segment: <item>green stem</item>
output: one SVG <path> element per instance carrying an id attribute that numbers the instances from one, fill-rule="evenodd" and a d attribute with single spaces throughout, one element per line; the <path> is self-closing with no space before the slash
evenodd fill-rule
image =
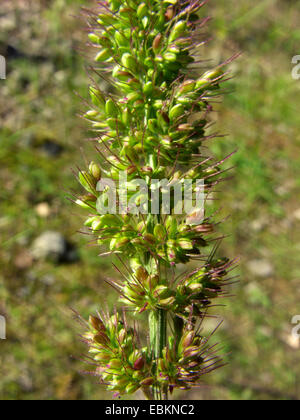
<path id="1" fill-rule="evenodd" d="M 149 317 L 150 343 L 151 351 L 153 359 L 156 361 L 155 366 L 155 374 L 157 377 L 158 371 L 158 361 L 162 356 L 162 350 L 166 347 L 167 343 L 167 312 L 162 309 L 151 310 Z M 152 387 L 152 391 L 154 400 L 168 400 L 168 387 L 160 384 L 156 384 Z M 152 233 L 156 222 L 157 223 L 160 223 L 160 214 L 156 216 L 156 218 L 151 215 L 148 216 L 147 223 L 148 227 Z M 152 271 L 152 265 L 151 267 L 152 259 L 150 254 L 146 257 L 145 262 L 149 273 L 153 272 Z M 155 165 L 155 160 L 154 155 L 151 155 L 149 159 L 149 163 L 153 168 Z M 158 268 L 158 272 L 160 272 L 159 267 Z"/>
<path id="2" fill-rule="evenodd" d="M 167 321 L 166 310 L 159 309 L 151 312 L 149 316 L 150 339 L 150 343 L 153 356 L 156 361 L 162 356 L 162 349 L 166 346 L 167 326 Z M 168 397 L 168 392 L 163 386 L 159 385 L 155 385 L 153 388 L 153 392 L 154 400 L 166 400 Z M 157 363 L 156 368 L 157 370 Z"/>

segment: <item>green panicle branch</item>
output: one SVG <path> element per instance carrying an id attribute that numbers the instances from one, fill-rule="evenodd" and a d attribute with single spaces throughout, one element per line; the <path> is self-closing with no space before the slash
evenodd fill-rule
<path id="1" fill-rule="evenodd" d="M 207 19 L 201 15 L 205 1 L 163 0 L 147 0 L 143 2 L 132 0 L 108 0 L 99 2 L 97 9 L 89 13 L 89 45 L 95 49 L 95 74 L 110 82 L 113 93 L 103 93 L 97 83 L 90 86 L 91 108 L 85 115 L 94 134 L 96 156 L 85 171 L 79 171 L 78 178 L 86 193 L 75 201 L 89 213 L 85 225 L 105 254 L 115 255 L 119 279 L 109 281 L 118 294 L 123 310 L 133 312 L 138 323 L 147 315 L 149 330 L 143 346 L 136 327 L 130 328 L 124 314 L 90 316 L 89 330 L 84 336 L 101 382 L 117 395 L 132 394 L 140 389 L 148 399 L 166 399 L 176 388 L 189 389 L 198 384 L 203 375 L 223 365 L 215 346 L 209 344 L 209 338 L 201 336 L 201 324 L 214 299 L 226 295 L 226 284 L 234 263 L 226 258 L 219 259 L 215 256 L 218 243 L 216 236 L 216 223 L 202 208 L 186 213 L 178 211 L 178 196 L 169 190 L 173 187 L 183 195 L 187 180 L 191 202 L 199 187 L 196 181 L 201 180 L 205 203 L 218 183 L 223 179 L 222 163 L 204 155 L 202 144 L 216 136 L 210 130 L 209 116 L 213 104 L 221 91 L 221 84 L 226 78 L 224 63 L 200 75 L 197 59 L 198 47 L 203 43 L 202 28 Z M 199 268 L 183 274 L 177 265 L 199 260 Z M 163 204 L 168 196 L 168 205 Z M 208 248 L 215 240 L 215 246 Z"/>

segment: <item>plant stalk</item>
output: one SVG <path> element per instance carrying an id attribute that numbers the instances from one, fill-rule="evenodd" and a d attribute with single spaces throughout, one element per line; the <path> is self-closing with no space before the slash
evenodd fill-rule
<path id="1" fill-rule="evenodd" d="M 156 311 L 152 311 L 149 316 L 150 342 L 152 352 L 156 361 L 156 369 L 158 369 L 158 359 L 162 357 L 162 352 L 165 346 L 166 348 L 167 326 L 167 315 L 165 310 L 159 309 Z M 160 385 L 154 385 L 153 388 L 153 394 L 154 400 L 168 400 L 168 391 L 164 386 Z"/>

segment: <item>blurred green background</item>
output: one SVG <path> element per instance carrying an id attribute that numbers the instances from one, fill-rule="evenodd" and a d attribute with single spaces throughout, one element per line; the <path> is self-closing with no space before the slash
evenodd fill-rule
<path id="1" fill-rule="evenodd" d="M 7 341 L 0 340 L 1 371 L 0 378 L 0 399 L 100 399 L 111 398 L 93 377 L 83 376 L 80 371 L 86 369 L 80 360 L 85 350 L 78 337 L 82 330 L 73 318 L 71 308 L 78 310 L 85 318 L 104 304 L 112 305 L 117 297 L 102 280 L 112 273 L 110 262 L 99 258 L 97 249 L 88 246 L 88 237 L 76 233 L 81 226 L 83 213 L 66 200 L 66 191 L 79 190 L 71 169 L 84 164 L 86 155 L 91 157 L 94 151 L 85 141 L 88 126 L 78 116 L 85 108 L 80 97 L 87 98 L 88 75 L 84 69 L 88 62 L 81 52 L 85 42 L 85 23 L 79 17 L 80 5 L 89 6 L 92 2 L 81 0 L 2 0 L 0 10 L 0 53 L 7 58 L 7 79 L 0 82 L 0 310 L 7 320 Z M 233 297 L 223 302 L 227 306 L 218 309 L 225 321 L 215 336 L 222 342 L 228 365 L 207 378 L 203 386 L 185 395 L 177 393 L 176 398 L 213 399 L 298 399 L 300 395 L 300 342 L 292 338 L 292 317 L 300 312 L 300 266 L 298 262 L 300 249 L 300 118 L 299 114 L 300 82 L 291 77 L 293 55 L 300 54 L 300 1 L 276 0 L 251 1 L 211 0 L 203 12 L 213 17 L 206 30 L 214 38 L 203 50 L 203 58 L 219 62 L 240 51 L 243 55 L 230 66 L 236 76 L 227 85 L 228 92 L 213 117 L 218 131 L 228 135 L 211 145 L 218 158 L 238 148 L 229 165 L 235 165 L 231 179 L 223 186 L 218 198 L 223 214 L 231 216 L 220 228 L 227 237 L 219 253 L 241 259 L 239 270 L 240 282 L 231 289 Z M 45 249 L 48 231 L 52 232 L 53 250 Z M 52 255 L 52 260 L 45 261 L 44 255 Z"/>

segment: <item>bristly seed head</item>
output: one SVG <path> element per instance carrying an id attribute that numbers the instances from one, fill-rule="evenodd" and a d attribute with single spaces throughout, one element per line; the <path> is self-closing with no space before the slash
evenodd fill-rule
<path id="1" fill-rule="evenodd" d="M 214 239 L 215 225 L 210 217 L 195 225 L 197 212 L 179 217 L 175 210 L 175 198 L 172 194 L 170 215 L 132 214 L 129 202 L 142 209 L 145 202 L 151 204 L 151 195 L 136 191 L 135 179 L 143 179 L 149 186 L 152 180 L 168 180 L 170 186 L 185 179 L 194 181 L 203 179 L 206 200 L 222 178 L 221 163 L 201 155 L 200 145 L 215 136 L 207 132 L 212 103 L 219 94 L 221 83 L 225 80 L 224 65 L 213 68 L 200 76 L 189 67 L 198 63 L 193 54 L 197 45 L 201 18 L 201 7 L 206 3 L 199 0 L 151 0 L 143 2 L 135 0 L 102 0 L 90 21 L 89 40 L 95 50 L 96 75 L 101 70 L 104 78 L 112 82 L 114 93 L 104 93 L 96 83 L 90 87 L 91 108 L 84 115 L 96 136 L 98 159 L 94 159 L 85 170 L 79 172 L 78 179 L 86 193 L 75 202 L 90 213 L 85 225 L 99 246 L 119 258 L 119 272 L 124 278 L 119 281 L 107 281 L 120 293 L 120 301 L 137 314 L 167 313 L 175 325 L 175 334 L 162 344 L 158 355 L 155 337 L 150 337 L 150 346 L 141 347 L 136 329 L 128 327 L 127 320 L 116 312 L 112 316 L 90 317 L 89 330 L 84 337 L 88 344 L 90 353 L 97 366 L 96 372 L 115 395 L 132 394 L 141 388 L 149 398 L 157 397 L 157 389 L 173 392 L 174 388 L 187 389 L 197 384 L 203 375 L 220 366 L 221 361 L 196 328 L 197 320 L 202 320 L 214 299 L 225 295 L 226 277 L 233 263 L 226 259 L 216 259 L 214 250 L 208 258 L 204 253 Z M 127 176 L 127 203 L 120 214 L 99 214 L 98 203 L 108 205 L 108 188 L 101 192 L 97 185 L 104 177 L 118 183 L 125 172 Z M 177 264 L 187 264 L 190 260 L 202 260 L 202 266 L 190 274 L 178 277 L 174 275 Z M 123 191 L 120 185 L 116 189 L 116 202 L 121 204 Z M 158 187 L 160 202 L 165 191 L 163 187 Z"/>

